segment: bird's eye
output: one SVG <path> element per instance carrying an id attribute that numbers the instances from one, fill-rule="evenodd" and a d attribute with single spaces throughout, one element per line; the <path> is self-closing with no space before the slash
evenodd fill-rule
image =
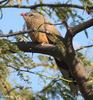
<path id="1" fill-rule="evenodd" d="M 29 14 L 29 16 L 33 16 L 33 14 Z"/>

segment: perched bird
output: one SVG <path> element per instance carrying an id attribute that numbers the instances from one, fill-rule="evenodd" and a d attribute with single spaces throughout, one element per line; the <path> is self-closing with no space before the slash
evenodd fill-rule
<path id="1" fill-rule="evenodd" d="M 29 32 L 29 35 L 32 40 L 32 42 L 44 43 L 43 44 L 45 43 L 50 44 L 55 44 L 56 42 L 55 37 L 54 39 L 54 35 L 56 35 L 61 36 L 57 29 L 56 28 L 52 23 L 48 22 L 48 19 L 46 18 L 41 14 L 37 12 L 31 12 L 29 13 L 23 13 L 21 14 L 23 17 L 26 23 L 27 27 L 28 30 L 32 30 L 30 29 L 34 30 L 33 32 Z M 61 72 L 66 79 L 71 79 L 71 76 L 69 76 L 69 71 L 66 70 L 69 69 L 67 65 L 62 61 L 60 61 L 55 58 L 56 63 Z M 75 90 L 76 88 L 76 86 L 72 83 L 70 86 L 71 90 Z M 48 31 L 49 34 L 47 34 Z M 42 32 L 43 30 L 44 32 Z M 45 31 L 46 33 L 44 33 Z M 50 34 L 52 35 L 49 35 Z"/>
<path id="2" fill-rule="evenodd" d="M 48 21 L 42 14 L 36 12 L 32 12 L 30 13 L 23 13 L 21 14 L 25 20 L 27 27 L 28 30 L 33 29 L 34 31 L 35 32 L 30 32 L 29 34 L 33 42 L 46 43 L 51 43 L 55 42 L 54 38 L 51 38 L 54 36 L 47 35 L 47 33 L 48 32 L 49 33 L 53 35 L 53 34 L 60 35 L 60 34 L 54 25 L 49 22 Z M 44 31 L 44 32 L 39 32 L 38 33 L 39 29 L 40 31 Z M 46 32 L 46 33 L 44 33 L 45 31 Z"/>
<path id="3" fill-rule="evenodd" d="M 32 42 L 38 42 L 38 43 L 47 43 L 47 44 L 54 44 L 57 41 L 54 39 L 54 37 L 53 37 L 54 35 L 59 35 L 60 36 L 60 34 L 54 25 L 48 21 L 48 19 L 46 18 L 41 14 L 37 12 L 23 13 L 21 15 L 23 16 L 24 20 L 25 20 L 26 24 L 28 30 L 35 30 L 33 32 L 30 32 L 28 33 L 31 39 L 32 39 Z M 67 67 L 66 66 L 65 63 L 62 63 L 61 62 L 59 63 L 57 59 L 55 59 L 56 62 L 58 66 L 63 66 L 64 65 L 67 70 Z M 43 30 L 39 32 L 39 30 Z M 48 35 L 47 32 L 49 33 Z M 42 31 L 44 31 L 43 33 Z M 45 34 L 44 32 L 46 32 Z M 50 36 L 49 34 L 51 34 Z"/>

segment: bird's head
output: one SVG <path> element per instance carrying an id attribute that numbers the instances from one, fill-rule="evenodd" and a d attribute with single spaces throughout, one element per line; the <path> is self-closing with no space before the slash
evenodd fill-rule
<path id="1" fill-rule="evenodd" d="M 32 22 L 34 20 L 39 21 L 44 19 L 44 16 L 41 14 L 37 12 L 32 12 L 28 13 L 21 13 L 21 17 L 22 15 L 25 20 L 27 24 L 29 22 L 31 21 Z"/>

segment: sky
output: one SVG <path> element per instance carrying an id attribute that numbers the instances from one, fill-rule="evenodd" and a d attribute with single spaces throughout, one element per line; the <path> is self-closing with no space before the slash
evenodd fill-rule
<path id="1" fill-rule="evenodd" d="M 15 32 L 22 30 L 24 23 L 24 19 L 19 15 L 23 12 L 29 12 L 29 9 L 19 9 L 13 8 L 15 9 L 10 8 L 6 9 L 8 8 L 4 9 L 2 9 L 3 13 L 3 17 L 0 21 L 0 30 L 2 30 L 4 34 L 7 34 L 10 30 L 14 30 L 12 31 Z M 93 41 L 93 37 L 92 39 L 93 35 L 93 27 L 92 27 L 87 30 L 89 33 L 89 38 L 88 40 L 83 32 L 81 32 L 77 35 L 75 36 L 74 40 L 74 44 L 75 48 L 77 48 L 82 45 L 87 45 L 91 43 L 92 45 Z M 93 59 L 93 57 L 91 55 L 93 52 L 92 48 L 91 50 L 90 48 L 88 52 L 88 50 L 83 51 L 86 53 L 87 51 L 87 55 L 92 61 Z M 89 16 L 84 13 L 86 12 L 79 12 L 81 11 L 77 12 L 81 14 L 83 13 L 83 16 L 87 21 L 90 17 Z M 38 80 L 39 79 L 33 76 L 34 83 L 32 83 L 33 87 L 35 84 L 37 87 Z M 57 0 L 43 0 L 47 3 L 55 3 L 53 2 Z M 78 0 L 73 0 L 73 2 L 71 3 L 78 4 L 79 4 Z M 15 75 L 14 74 L 12 78 L 11 76 L 11 80 L 15 79 L 16 76 L 16 72 Z M 34 88 L 35 93 L 38 89 L 42 88 L 38 86 L 38 88 Z M 30 4 L 33 4 L 34 2 L 34 0 L 31 0 Z M 63 0 L 58 0 L 61 1 Z M 25 2 L 24 4 L 26 4 Z M 64 33 L 63 31 L 62 33 Z M 36 61 L 36 58 L 35 59 Z"/>

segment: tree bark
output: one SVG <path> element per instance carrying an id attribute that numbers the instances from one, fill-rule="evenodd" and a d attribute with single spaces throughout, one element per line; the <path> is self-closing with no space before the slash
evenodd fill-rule
<path id="1" fill-rule="evenodd" d="M 73 73 L 73 77 L 77 80 L 77 83 L 79 87 L 80 91 L 85 99 L 86 100 L 93 100 L 93 87 L 91 86 L 92 87 L 87 86 L 87 82 L 90 80 L 87 72 L 86 71 L 84 66 L 82 65 L 77 57 L 72 58 L 72 57 L 67 58 L 69 57 L 65 58 L 69 61 L 67 61 L 68 65 L 70 65 L 72 73 Z"/>

